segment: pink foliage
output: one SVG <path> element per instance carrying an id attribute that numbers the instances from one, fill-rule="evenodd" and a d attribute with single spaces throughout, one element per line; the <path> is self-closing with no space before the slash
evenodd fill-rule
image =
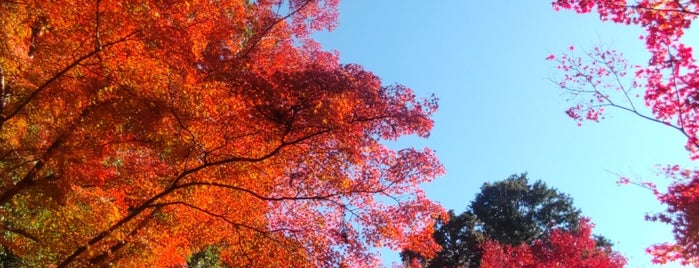
<path id="1" fill-rule="evenodd" d="M 592 225 L 588 219 L 583 219 L 579 229 L 572 232 L 561 230 L 554 230 L 547 238 L 535 241 L 532 245 L 522 244 L 518 246 L 503 245 L 491 240 L 486 241 L 483 246 L 484 251 L 481 266 L 485 268 L 504 268 L 513 267 L 534 268 L 559 267 L 606 268 L 623 267 L 626 263 L 626 258 L 608 248 L 596 247 L 595 241 L 591 235 Z"/>

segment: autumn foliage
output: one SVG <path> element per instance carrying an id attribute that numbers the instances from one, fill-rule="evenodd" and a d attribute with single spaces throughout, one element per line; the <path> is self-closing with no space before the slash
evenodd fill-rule
<path id="1" fill-rule="evenodd" d="M 584 120 L 598 121 L 609 108 L 625 110 L 646 119 L 674 129 L 687 138 L 686 147 L 692 160 L 699 159 L 699 67 L 693 55 L 693 48 L 681 40 L 699 14 L 699 1 L 640 0 L 636 1 L 610 0 L 559 0 L 553 2 L 554 9 L 570 9 L 580 13 L 597 12 L 602 20 L 641 27 L 645 32 L 641 37 L 651 55 L 647 65 L 629 65 L 620 52 L 598 48 L 584 53 L 582 57 L 574 56 L 572 52 L 558 57 L 551 55 L 548 59 L 557 61 L 563 74 L 558 85 L 575 97 L 583 96 L 583 101 L 568 110 L 568 115 L 580 122 Z M 633 182 L 652 190 L 658 199 L 669 207 L 664 213 L 649 215 L 648 219 L 668 223 L 673 226 L 675 241 L 653 246 L 647 250 L 654 255 L 654 262 L 659 263 L 678 261 L 686 265 L 699 265 L 699 212 L 699 171 L 671 165 L 661 170 L 668 176 L 675 179 L 665 192 L 648 182 Z M 636 98 L 642 99 L 649 112 L 636 102 Z M 628 179 L 622 177 L 621 183 L 630 183 Z"/>
<path id="2" fill-rule="evenodd" d="M 433 220 L 445 212 L 427 198 L 417 184 L 432 180 L 444 171 L 430 149 L 390 149 L 380 142 L 408 135 L 428 136 L 437 105 L 435 98 L 419 99 L 404 85 L 383 86 L 378 77 L 356 65 L 339 65 L 336 53 L 322 51 L 310 36 L 311 32 L 335 27 L 337 0 L 246 1 L 242 0 L 136 1 L 0 1 L 0 243 L 4 250 L 20 257 L 28 265 L 89 266 L 110 264 L 120 266 L 169 266 L 185 264 L 191 254 L 210 245 L 218 245 L 223 263 L 248 267 L 306 267 L 371 266 L 377 262 L 372 246 L 409 247 L 428 254 L 438 249 L 430 237 Z"/>
<path id="3" fill-rule="evenodd" d="M 588 219 L 583 219 L 580 224 L 579 229 L 574 231 L 554 230 L 545 238 L 537 240 L 530 244 L 525 243 L 515 246 L 499 243 L 493 240 L 488 240 L 483 243 L 483 255 L 480 268 L 512 268 L 516 267 L 529 268 L 568 267 L 593 268 L 605 268 L 624 267 L 626 261 L 624 257 L 608 248 L 598 248 L 591 234 L 592 225 Z"/>

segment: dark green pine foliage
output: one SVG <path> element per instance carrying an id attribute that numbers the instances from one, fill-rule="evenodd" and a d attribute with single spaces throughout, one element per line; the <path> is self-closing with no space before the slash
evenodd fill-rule
<path id="1" fill-rule="evenodd" d="M 456 216 L 453 210 L 449 210 L 449 214 L 450 220 L 445 222 L 442 220 L 438 220 L 437 227 L 433 236 L 436 242 L 442 246 L 442 249 L 436 257 L 428 260 L 414 252 L 408 251 L 401 252 L 401 257 L 404 261 L 409 260 L 416 260 L 421 263 L 425 267 L 433 268 L 454 267 L 479 267 L 479 261 L 481 257 L 481 253 L 479 249 L 478 243 L 482 238 L 482 234 L 476 230 L 479 226 L 476 218 L 472 213 L 465 212 Z"/>
<path id="2" fill-rule="evenodd" d="M 430 267 L 478 267 L 482 255 L 479 249 L 478 241 L 482 240 L 482 235 L 479 231 L 478 222 L 476 216 L 468 212 L 465 212 L 455 216 L 453 211 L 449 211 L 451 220 L 441 225 L 434 234 L 435 241 L 442 245 L 443 249 L 438 256 L 430 261 Z"/>
<path id="3" fill-rule="evenodd" d="M 575 230 L 579 223 L 580 211 L 573 207 L 573 201 L 568 195 L 558 192 L 555 188 L 550 188 L 540 180 L 530 184 L 525 174 L 511 176 L 506 180 L 485 184 L 481 187 L 481 191 L 471 204 L 470 209 L 482 224 L 484 235 L 489 238 L 497 241 L 502 244 L 507 244 L 515 246 L 525 242 L 531 242 L 542 237 L 553 229 L 561 228 L 569 230 Z"/>

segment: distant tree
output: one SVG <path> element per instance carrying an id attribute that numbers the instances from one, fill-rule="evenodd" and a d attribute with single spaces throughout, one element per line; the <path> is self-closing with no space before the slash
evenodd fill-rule
<path id="1" fill-rule="evenodd" d="M 572 199 L 567 195 L 559 192 L 554 188 L 550 188 L 540 180 L 530 184 L 525 174 L 511 176 L 505 180 L 492 183 L 485 183 L 470 206 L 472 212 L 481 222 L 485 236 L 498 242 L 515 246 L 525 242 L 531 242 L 540 238 L 555 228 L 561 228 L 569 230 L 575 229 L 578 225 L 580 216 L 580 211 L 574 207 Z"/>
<path id="2" fill-rule="evenodd" d="M 552 245 L 550 238 L 554 233 L 562 237 L 573 237 L 584 242 L 592 241 L 593 248 L 610 256 L 612 255 L 611 242 L 603 236 L 584 234 L 591 229 L 591 225 L 581 229 L 581 211 L 574 207 L 572 199 L 567 195 L 559 192 L 554 188 L 549 188 L 542 180 L 530 184 L 525 174 L 513 175 L 504 180 L 492 183 L 485 183 L 467 211 L 457 215 L 452 211 L 449 212 L 450 219 L 446 223 L 443 219 L 438 221 L 432 238 L 443 248 L 435 257 L 428 258 L 407 250 L 400 253 L 403 261 L 413 267 L 440 268 L 468 268 L 483 267 L 481 262 L 484 253 L 489 250 L 491 265 L 494 256 L 500 256 L 499 250 L 507 253 L 509 249 L 516 249 L 517 252 L 507 254 L 529 254 L 533 246 L 538 243 L 537 249 L 545 248 L 544 245 Z M 553 258 L 556 256 L 550 255 L 546 258 Z M 571 261 L 574 257 L 566 257 Z M 534 261 L 533 256 L 530 262 Z"/>

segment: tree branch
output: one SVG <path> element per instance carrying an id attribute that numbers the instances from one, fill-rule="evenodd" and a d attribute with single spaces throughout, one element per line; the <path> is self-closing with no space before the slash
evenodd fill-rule
<path id="1" fill-rule="evenodd" d="M 241 223 L 234 222 L 226 217 L 225 215 L 215 213 L 208 210 L 191 204 L 186 202 L 180 201 L 171 202 L 157 203 L 150 206 L 151 207 L 161 207 L 173 205 L 181 205 L 205 214 L 212 217 L 223 221 L 227 223 L 236 227 L 242 227 L 259 233 L 266 234 L 289 231 L 297 231 L 293 229 L 281 228 L 282 229 L 265 230 Z"/>
<path id="2" fill-rule="evenodd" d="M 658 8 L 646 7 L 635 5 L 629 5 L 625 6 L 626 8 L 635 9 L 647 10 L 659 12 L 675 12 L 688 14 L 695 15 L 699 15 L 699 13 L 697 12 L 690 11 L 684 6 L 678 3 L 679 8 L 681 9 L 666 9 Z"/>
<path id="3" fill-rule="evenodd" d="M 8 227 L 3 224 L 0 224 L 0 228 L 6 231 L 14 233 L 22 236 L 35 242 L 39 242 L 39 239 L 35 236 L 31 234 L 26 231 L 19 228 Z"/>
<path id="4" fill-rule="evenodd" d="M 42 84 L 35 90 L 26 98 L 11 112 L 8 115 L 0 114 L 0 128 L 2 128 L 2 125 L 8 120 L 13 117 L 21 111 L 22 111 L 25 106 L 35 99 L 37 95 L 43 91 L 52 83 L 58 79 L 63 76 L 69 71 L 80 64 L 84 61 L 101 52 L 101 50 L 94 50 L 76 59 L 51 77 Z M 102 48 L 107 48 L 120 43 L 127 41 L 131 37 L 139 33 L 139 31 L 135 31 L 115 41 L 105 44 Z"/>
<path id="5" fill-rule="evenodd" d="M 93 257 L 88 261 L 92 264 L 98 264 L 103 261 L 112 254 L 120 249 L 128 243 L 125 241 L 121 241 L 111 246 L 107 252 L 104 252 Z M 148 216 L 145 216 L 145 219 L 138 224 L 133 230 L 129 232 L 127 236 L 131 236 L 135 235 L 139 230 L 143 228 L 153 219 L 152 216 L 160 210 L 154 208 Z"/>
<path id="6" fill-rule="evenodd" d="M 118 221 L 108 228 L 96 235 L 86 243 L 73 251 L 68 257 L 58 264 L 57 268 L 65 267 L 73 262 L 80 255 L 84 252 L 91 246 L 101 241 L 113 232 L 124 225 L 129 222 L 144 211 L 152 207 L 157 201 L 179 189 L 190 186 L 203 185 L 213 185 L 209 183 L 195 182 L 179 185 L 179 182 L 190 175 L 210 167 L 222 165 L 237 162 L 260 162 L 270 158 L 276 155 L 285 147 L 296 144 L 319 135 L 330 132 L 330 129 L 319 131 L 288 142 L 283 142 L 270 152 L 262 156 L 254 158 L 248 157 L 233 157 L 217 161 L 206 163 L 194 168 L 184 171 L 174 179 L 172 184 L 167 188 L 144 202 L 138 207 L 134 208 L 133 212 Z M 246 189 L 235 187 L 241 190 L 262 198 L 266 197 Z M 219 185 L 224 186 L 224 184 Z"/>
<path id="7" fill-rule="evenodd" d="M 288 19 L 302 10 L 310 3 L 317 0 L 308 0 L 301 5 L 301 6 L 282 17 L 274 21 L 267 26 L 263 30 L 253 43 L 246 50 L 239 58 L 246 58 L 268 33 L 278 24 Z"/>

